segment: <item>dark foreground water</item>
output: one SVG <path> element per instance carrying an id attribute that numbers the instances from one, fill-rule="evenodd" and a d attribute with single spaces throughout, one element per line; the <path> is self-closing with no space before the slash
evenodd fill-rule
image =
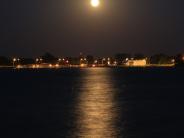
<path id="1" fill-rule="evenodd" d="M 89 69 L 71 69 L 49 70 L 0 70 L 0 102 L 1 106 L 0 113 L 0 125 L 2 133 L 0 134 L 2 138 L 52 138 L 138 138 L 169 138 L 184 137 L 184 69 L 166 68 L 91 68 Z"/>

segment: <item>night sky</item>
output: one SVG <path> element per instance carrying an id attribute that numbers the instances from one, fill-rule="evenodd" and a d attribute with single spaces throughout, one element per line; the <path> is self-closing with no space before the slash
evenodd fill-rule
<path id="1" fill-rule="evenodd" d="M 50 52 L 56 55 L 69 56 L 67 55 L 76 56 L 81 52 L 98 56 L 113 55 L 120 52 L 125 53 L 142 53 L 149 55 L 158 53 L 175 54 L 184 52 L 184 0 L 101 0 L 101 5 L 97 8 L 92 8 L 90 5 L 90 0 L 0 0 L 0 28 L 1 32 L 0 43 L 0 55 L 11 56 L 19 56 L 32 57 L 40 55 L 46 52 Z"/>

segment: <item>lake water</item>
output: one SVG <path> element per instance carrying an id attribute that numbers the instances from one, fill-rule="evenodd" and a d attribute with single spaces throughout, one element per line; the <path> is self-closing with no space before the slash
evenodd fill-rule
<path id="1" fill-rule="evenodd" d="M 172 138 L 184 136 L 184 68 L 100 68 L 72 69 L 61 69 L 51 70 L 47 69 L 35 70 L 22 70 L 0 69 L 0 100 L 1 104 L 0 117 L 0 122 L 2 138 L 52 138 Z"/>

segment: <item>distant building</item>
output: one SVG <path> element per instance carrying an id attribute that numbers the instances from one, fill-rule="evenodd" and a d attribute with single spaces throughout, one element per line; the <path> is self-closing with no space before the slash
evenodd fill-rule
<path id="1" fill-rule="evenodd" d="M 127 66 L 146 66 L 147 64 L 147 60 L 145 59 L 137 60 L 132 59 L 128 60 L 125 64 Z"/>

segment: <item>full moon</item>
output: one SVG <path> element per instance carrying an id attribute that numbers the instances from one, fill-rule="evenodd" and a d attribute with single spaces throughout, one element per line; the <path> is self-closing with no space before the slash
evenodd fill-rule
<path id="1" fill-rule="evenodd" d="M 91 5 L 94 7 L 98 7 L 100 5 L 100 1 L 98 0 L 91 0 Z"/>

